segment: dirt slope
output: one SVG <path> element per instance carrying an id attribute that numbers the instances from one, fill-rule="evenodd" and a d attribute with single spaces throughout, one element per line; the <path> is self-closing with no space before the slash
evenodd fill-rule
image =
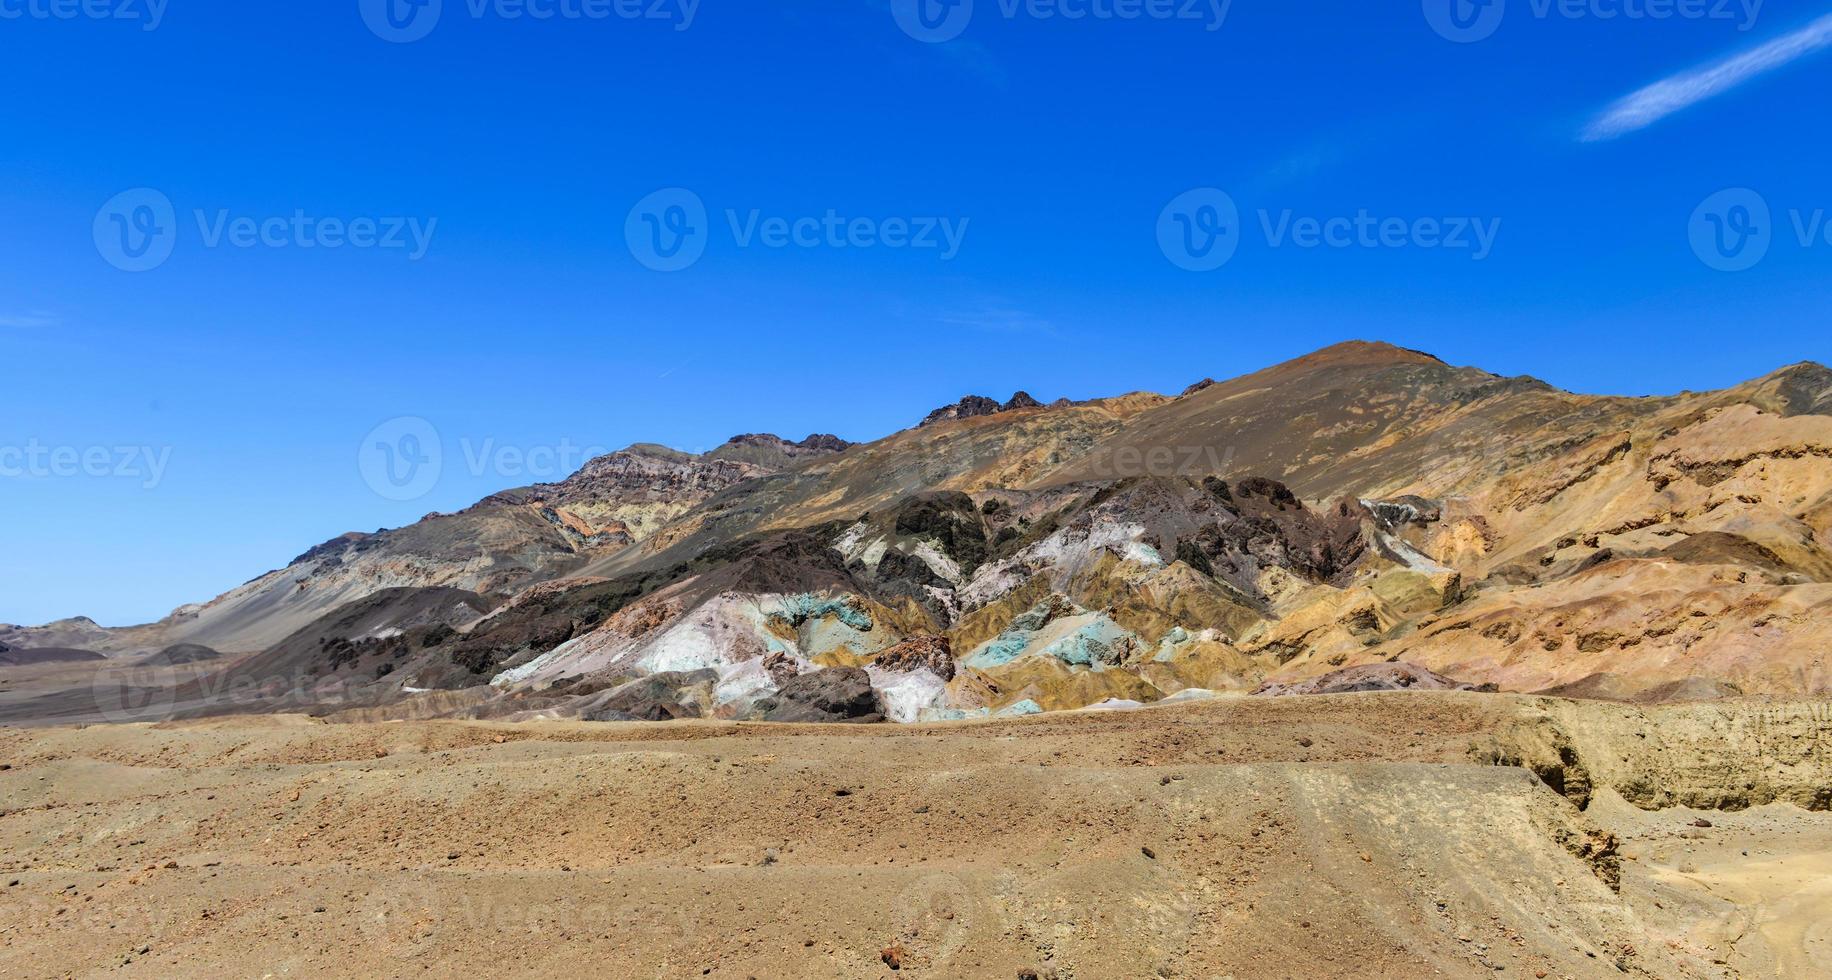
<path id="1" fill-rule="evenodd" d="M 1216 702 L 1129 712 L 1066 713 L 984 724 L 864 728 L 717 724 L 497 726 L 453 723 L 329 726 L 289 717 L 0 733 L 0 880 L 0 972 L 8 975 L 245 976 L 316 976 L 605 975 L 638 977 L 1105 976 L 1280 977 L 1658 977 L 1805 976 L 1832 968 L 1810 876 L 1832 850 L 1823 816 L 1783 802 L 1735 814 L 1638 810 L 1622 800 L 1645 771 L 1679 793 L 1743 758 L 1710 758 L 1712 744 L 1760 755 L 1784 740 L 1797 755 L 1748 777 L 1770 797 L 1807 799 L 1828 782 L 1832 721 L 1813 705 L 1725 703 L 1710 714 L 1462 693 L 1402 693 Z M 1589 773 L 1588 813 L 1525 767 L 1551 760 Z"/>

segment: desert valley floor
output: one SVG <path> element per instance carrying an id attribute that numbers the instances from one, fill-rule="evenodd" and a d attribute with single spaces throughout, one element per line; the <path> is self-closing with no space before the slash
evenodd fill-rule
<path id="1" fill-rule="evenodd" d="M 1823 701 L 1753 700 L 1647 706 L 1464 692 L 1408 692 L 1269 699 L 1232 698 L 1127 711 L 1059 712 L 1019 719 L 910 726 L 424 722 L 337 725 L 290 714 L 144 725 L 0 729 L 0 976 L 286 976 L 1025 977 L 1808 977 L 1832 975 L 1832 713 Z"/>

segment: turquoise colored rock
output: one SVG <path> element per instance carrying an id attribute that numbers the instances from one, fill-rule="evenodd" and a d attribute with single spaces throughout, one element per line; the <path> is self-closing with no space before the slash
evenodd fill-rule
<path id="1" fill-rule="evenodd" d="M 779 615 L 788 620 L 792 626 L 798 627 L 807 622 L 832 616 L 840 620 L 845 625 L 861 632 L 870 632 L 875 626 L 870 616 L 849 597 L 834 598 L 808 594 L 800 594 L 783 599 L 783 610 Z"/>
<path id="2" fill-rule="evenodd" d="M 1069 665 L 1087 667 L 1098 670 L 1119 664 L 1122 660 L 1125 647 L 1122 641 L 1130 635 L 1104 617 L 1082 627 L 1074 633 L 1053 643 L 1043 651 L 1044 655 L 1054 657 Z"/>
<path id="3" fill-rule="evenodd" d="M 1030 632 L 1008 629 L 993 640 L 989 642 L 967 660 L 969 666 L 983 669 L 1008 664 L 1023 654 L 1033 636 Z"/>
<path id="4" fill-rule="evenodd" d="M 1038 714 L 1042 713 L 1042 709 L 1034 700 L 1024 699 L 1000 709 L 994 713 L 993 717 L 1017 717 Z"/>
<path id="5" fill-rule="evenodd" d="M 1006 665 L 1021 656 L 1034 639 L 1036 634 L 1054 620 L 1073 613 L 1075 609 L 1067 600 L 1057 596 L 1051 596 L 1017 616 L 1005 630 L 965 660 L 966 665 L 981 669 Z"/>
<path id="6" fill-rule="evenodd" d="M 1182 626 L 1174 626 L 1163 637 L 1153 659 L 1157 662 L 1166 663 L 1174 661 L 1177 656 L 1176 647 L 1189 642 L 1192 638 L 1188 632 Z"/>

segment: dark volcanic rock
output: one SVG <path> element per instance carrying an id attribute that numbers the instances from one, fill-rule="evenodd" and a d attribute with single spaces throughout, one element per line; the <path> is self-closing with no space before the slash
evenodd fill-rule
<path id="1" fill-rule="evenodd" d="M 937 409 L 926 416 L 919 426 L 927 426 L 938 422 L 996 414 L 1001 410 L 1001 405 L 993 399 L 976 395 L 970 395 L 953 404 Z"/>
<path id="2" fill-rule="evenodd" d="M 145 658 L 141 663 L 147 666 L 174 666 L 208 661 L 218 659 L 222 656 L 219 652 L 208 647 L 194 644 L 176 644 Z"/>
<path id="3" fill-rule="evenodd" d="M 920 558 L 894 550 L 888 550 L 880 561 L 874 573 L 880 597 L 907 597 L 921 605 L 940 620 L 945 620 L 950 614 L 945 602 L 938 597 L 937 590 L 949 590 L 955 587 L 953 583 L 938 575 Z"/>
<path id="4" fill-rule="evenodd" d="M 374 534 L 359 532 L 348 532 L 312 548 L 294 559 L 289 566 L 315 560 L 322 560 L 340 565 L 343 556 L 353 547 L 359 551 L 381 544 L 377 537 L 384 532 L 379 531 Z"/>
<path id="5" fill-rule="evenodd" d="M 733 437 L 726 443 L 726 447 L 739 447 L 762 448 L 776 451 L 792 457 L 832 454 L 844 451 L 854 444 L 832 434 L 812 434 L 798 442 L 792 442 L 776 435 L 775 434 L 742 434 Z"/>
<path id="6" fill-rule="evenodd" d="M 903 502 L 896 513 L 894 529 L 900 535 L 927 537 L 935 541 L 947 556 L 958 564 L 962 572 L 969 575 L 988 559 L 990 552 L 983 515 L 966 494 L 954 490 L 914 496 Z"/>
<path id="7" fill-rule="evenodd" d="M 820 452 L 829 452 L 834 453 L 841 452 L 851 447 L 853 443 L 831 434 L 812 434 L 795 445 L 799 448 Z"/>
<path id="8" fill-rule="evenodd" d="M 709 688 L 718 681 L 718 674 L 710 669 L 688 672 L 667 672 L 655 674 L 622 686 L 580 716 L 587 721 L 663 721 L 701 717 L 701 712 L 695 701 L 694 687 Z"/>
<path id="9" fill-rule="evenodd" d="M 926 668 L 945 681 L 954 679 L 956 666 L 950 641 L 946 636 L 932 635 L 920 635 L 894 646 L 880 654 L 874 664 L 881 669 L 896 672 L 909 672 Z"/>
<path id="10" fill-rule="evenodd" d="M 1268 697 L 1409 690 L 1494 692 L 1495 686 L 1462 683 L 1418 666 L 1401 662 L 1357 666 L 1342 669 L 1302 682 L 1265 684 L 1253 692 L 1255 696 Z"/>
<path id="11" fill-rule="evenodd" d="M 902 582 L 918 587 L 927 586 L 942 588 L 953 588 L 953 583 L 935 573 L 929 565 L 920 558 L 894 550 L 886 550 L 877 567 L 875 573 L 879 581 L 886 584 Z"/>
<path id="12" fill-rule="evenodd" d="M 824 669 L 795 677 L 781 687 L 775 695 L 757 702 L 756 710 L 763 720 L 774 722 L 879 722 L 883 720 L 868 675 L 861 667 L 840 667 Z"/>
<path id="13" fill-rule="evenodd" d="M 1002 404 L 991 398 L 971 394 L 956 403 L 937 409 L 924 418 L 919 427 L 945 421 L 985 416 L 1021 409 L 1044 407 L 1042 403 L 1026 392 L 1019 391 Z"/>
<path id="14" fill-rule="evenodd" d="M 1249 477 L 1231 484 L 1209 476 L 1202 481 L 1202 490 L 1232 518 L 1200 528 L 1195 534 L 1175 541 L 1175 557 L 1206 574 L 1230 581 L 1248 594 L 1256 594 L 1258 569 L 1280 566 L 1314 582 L 1328 582 L 1352 568 L 1367 550 L 1360 523 L 1365 512 L 1358 504 L 1315 511 L 1304 506 L 1287 486 L 1269 479 Z"/>

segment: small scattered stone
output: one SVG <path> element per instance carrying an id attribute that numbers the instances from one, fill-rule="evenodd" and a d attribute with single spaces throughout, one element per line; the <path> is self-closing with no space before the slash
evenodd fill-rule
<path id="1" fill-rule="evenodd" d="M 1713 827 L 1713 823 L 1709 820 L 1702 818 L 1692 821 L 1692 826 L 1699 828 L 1709 828 Z"/>
<path id="2" fill-rule="evenodd" d="M 1306 737 L 1301 737 L 1296 741 L 1301 747 L 1308 748 L 1314 744 L 1310 738 Z"/>
<path id="3" fill-rule="evenodd" d="M 905 951 L 901 946 L 894 945 L 881 950 L 881 960 L 893 971 L 900 970 Z"/>
<path id="4" fill-rule="evenodd" d="M 1148 846 L 1141 846 L 1141 852 L 1147 859 L 1156 860 L 1156 855 L 1152 848 Z"/>

